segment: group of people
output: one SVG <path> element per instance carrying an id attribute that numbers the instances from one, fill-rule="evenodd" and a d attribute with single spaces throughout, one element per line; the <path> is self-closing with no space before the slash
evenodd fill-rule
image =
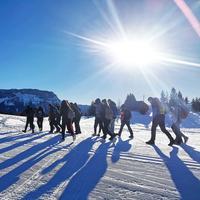
<path id="1" fill-rule="evenodd" d="M 36 115 L 37 119 L 37 124 L 40 131 L 44 130 L 43 129 L 43 120 L 45 115 L 44 112 L 43 108 L 41 106 L 36 109 L 35 109 L 30 106 L 26 106 L 28 107 L 24 110 L 23 114 L 26 115 L 27 119 L 26 120 L 25 130 L 24 128 L 23 132 L 26 132 L 29 125 L 32 132 L 33 134 L 34 132 L 35 127 L 34 122 L 34 118 Z"/>
<path id="2" fill-rule="evenodd" d="M 184 142 L 187 143 L 188 139 L 188 137 L 182 133 L 180 129 L 180 125 L 182 121 L 183 118 L 187 117 L 188 112 L 187 109 L 184 104 L 181 100 L 177 100 L 176 105 L 173 106 L 168 109 L 171 111 L 172 117 L 172 123 L 171 127 L 173 131 L 176 136 L 176 138 L 174 139 L 166 128 L 165 125 L 165 118 L 166 110 L 164 105 L 162 105 L 162 104 L 158 98 L 149 97 L 148 100 L 152 107 L 152 119 L 151 136 L 150 140 L 145 143 L 151 145 L 155 144 L 156 132 L 156 128 L 159 126 L 162 132 L 165 133 L 169 140 L 169 144 L 167 145 L 171 146 L 174 144 L 180 145 L 183 141 L 184 138 Z"/>
<path id="3" fill-rule="evenodd" d="M 134 137 L 132 129 L 130 125 L 131 119 L 131 112 L 127 105 L 125 104 L 122 105 L 119 112 L 115 102 L 110 99 L 106 100 L 106 99 L 101 100 L 98 98 L 92 103 L 93 115 L 95 116 L 94 125 L 94 132 L 91 136 L 100 136 L 101 132 L 103 132 L 101 138 L 105 140 L 109 134 L 110 136 L 109 140 L 113 140 L 117 136 L 121 137 L 122 132 L 125 125 L 126 125 L 130 133 L 129 138 L 131 139 Z M 158 98 L 149 97 L 148 100 L 151 105 L 152 109 L 152 119 L 151 136 L 150 140 L 145 143 L 151 145 L 155 144 L 156 134 L 156 130 L 159 125 L 162 132 L 165 133 L 169 140 L 169 146 L 172 146 L 174 144 L 180 144 L 188 141 L 188 137 L 181 132 L 180 127 L 183 117 L 184 119 L 187 115 L 183 108 L 184 106 L 182 102 L 177 102 L 177 104 L 169 109 L 172 115 L 173 122 L 171 128 L 175 134 L 176 138 L 174 139 L 166 128 L 165 125 L 165 119 L 166 109 L 163 105 Z M 49 111 L 48 113 L 50 129 L 50 133 L 55 132 L 56 133 L 60 132 L 62 135 L 62 140 L 65 140 L 66 126 L 67 128 L 67 132 L 70 133 L 74 140 L 76 139 L 76 135 L 81 133 L 80 123 L 81 115 L 81 111 L 76 103 L 70 103 L 64 99 L 60 106 L 56 105 L 49 104 Z M 24 131 L 22 132 L 26 132 L 29 124 L 33 134 L 34 132 L 34 116 L 38 117 L 37 118 L 37 122 L 40 132 L 43 128 L 43 119 L 45 114 L 41 106 L 35 110 L 29 106 L 28 106 L 25 111 L 27 119 Z M 120 113 L 121 124 L 118 133 L 115 133 L 115 120 Z"/>
<path id="4" fill-rule="evenodd" d="M 80 125 L 81 113 L 80 109 L 76 103 L 69 103 L 69 102 L 65 100 L 64 99 L 59 107 L 59 105 L 55 105 L 49 104 L 48 118 L 50 127 L 50 129 L 49 133 L 57 133 L 61 132 L 62 134 L 62 140 L 65 140 L 65 136 L 66 128 L 66 126 L 68 131 L 72 136 L 74 141 L 76 138 L 76 134 L 80 134 L 81 132 Z M 32 132 L 33 134 L 34 132 L 35 127 L 34 122 L 34 117 L 38 118 L 37 119 L 37 124 L 40 131 L 44 130 L 43 129 L 43 120 L 45 116 L 45 113 L 42 107 L 35 109 L 28 105 L 24 112 L 26 116 L 26 123 L 25 128 L 22 132 L 26 132 L 29 125 Z M 74 128 L 73 126 L 74 123 Z M 74 129 L 75 126 L 75 131 Z"/>
<path id="5" fill-rule="evenodd" d="M 130 125 L 131 113 L 131 112 L 125 105 L 121 106 L 121 124 L 119 132 L 116 134 L 114 130 L 115 128 L 115 120 L 118 114 L 118 110 L 115 102 L 110 99 L 106 100 L 107 99 L 103 99 L 102 102 L 98 97 L 92 105 L 94 108 L 95 121 L 94 122 L 94 132 L 93 136 L 100 136 L 101 129 L 103 131 L 103 135 L 102 138 L 105 139 L 106 139 L 108 133 L 110 136 L 110 138 L 108 139 L 112 140 L 116 135 L 121 136 L 122 131 L 124 126 L 127 125 L 128 129 L 130 133 L 130 138 L 133 138 L 133 132 Z M 99 131 L 97 135 L 97 128 L 99 125 Z"/>

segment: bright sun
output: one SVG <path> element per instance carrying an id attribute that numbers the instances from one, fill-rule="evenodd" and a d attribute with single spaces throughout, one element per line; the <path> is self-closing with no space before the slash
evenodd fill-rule
<path id="1" fill-rule="evenodd" d="M 155 48 L 148 41 L 142 40 L 118 40 L 120 41 L 116 41 L 108 42 L 106 46 L 106 53 L 112 60 L 113 61 L 119 64 L 124 66 L 133 67 L 137 65 L 139 67 L 143 67 L 152 64 L 156 62 L 158 58 L 158 54 Z"/>

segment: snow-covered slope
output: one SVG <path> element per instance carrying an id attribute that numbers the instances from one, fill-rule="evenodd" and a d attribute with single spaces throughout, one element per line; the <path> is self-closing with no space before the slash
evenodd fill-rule
<path id="1" fill-rule="evenodd" d="M 48 122 L 45 118 L 45 123 L 44 132 L 37 132 L 34 134 L 21 132 L 26 118 L 6 115 L 0 115 L 0 199 L 7 199 L 11 200 L 20 199 L 29 200 L 42 199 L 49 200 L 62 199 L 66 200 L 105 199 L 111 199 L 115 200 L 120 199 L 142 199 L 146 200 L 153 199 L 179 199 L 198 200 L 200 196 L 200 128 L 182 129 L 189 137 L 188 145 L 169 147 L 167 137 L 158 130 L 155 146 L 149 146 L 144 143 L 150 138 L 150 129 L 143 125 L 150 121 L 141 123 L 143 117 L 134 119 L 139 121 L 132 125 L 135 137 L 132 141 L 128 139 L 129 134 L 125 128 L 121 138 L 114 143 L 107 140 L 104 144 L 96 137 L 92 137 L 94 118 L 83 118 L 81 121 L 82 134 L 77 136 L 77 139 L 73 144 L 71 136 L 67 136 L 65 142 L 59 144 L 60 138 L 60 134 L 48 134 Z M 119 128 L 119 123 L 116 123 L 116 133 Z"/>
<path id="2" fill-rule="evenodd" d="M 56 95 L 52 92 L 47 91 L 43 91 L 34 89 L 12 89 L 10 90 L 0 90 L 0 112 L 2 113 L 15 114 L 19 114 L 24 110 L 27 105 L 31 105 L 34 107 L 42 106 L 45 110 L 47 113 L 48 108 L 48 104 L 58 104 L 61 102 L 60 101 Z"/>

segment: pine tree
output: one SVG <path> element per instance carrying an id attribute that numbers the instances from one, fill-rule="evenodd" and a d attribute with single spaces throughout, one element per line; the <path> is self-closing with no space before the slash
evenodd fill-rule
<path id="1" fill-rule="evenodd" d="M 179 90 L 178 94 L 178 98 L 181 100 L 183 100 L 183 97 L 181 92 Z"/>
<path id="2" fill-rule="evenodd" d="M 188 97 L 185 97 L 185 103 L 188 104 L 189 102 L 189 101 Z"/>
<path id="3" fill-rule="evenodd" d="M 177 102 L 178 98 L 178 96 L 175 88 L 172 88 L 171 90 L 169 103 L 170 107 L 173 106 L 175 106 Z"/>
<path id="4" fill-rule="evenodd" d="M 131 93 L 132 94 L 128 94 L 124 104 L 125 104 L 131 111 L 134 106 L 136 101 L 136 100 L 135 96 Z"/>

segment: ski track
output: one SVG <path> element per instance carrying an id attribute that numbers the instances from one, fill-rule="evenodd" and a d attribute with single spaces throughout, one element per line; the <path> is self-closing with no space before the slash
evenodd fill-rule
<path id="1" fill-rule="evenodd" d="M 60 143 L 61 134 L 48 134 L 48 122 L 45 118 L 44 125 L 44 132 L 37 132 L 33 134 L 29 132 L 25 133 L 21 132 L 25 123 L 26 118 L 6 115 L 0 115 L 0 183 L 3 182 L 2 187 L 0 184 L 0 199 L 7 200 L 18 200 L 22 199 L 26 200 L 35 199 L 48 200 L 65 199 L 76 200 L 92 199 L 142 199 L 163 199 L 199 199 L 200 191 L 200 129 L 183 129 L 190 138 L 188 145 L 169 147 L 167 137 L 158 130 L 156 142 L 157 147 L 148 146 L 144 143 L 150 138 L 150 128 L 135 124 L 132 126 L 135 138 L 132 140 L 128 139 L 129 134 L 125 128 L 123 132 L 122 139 L 118 139 L 114 143 L 107 141 L 103 142 L 97 137 L 91 137 L 93 130 L 93 119 L 84 118 L 81 122 L 82 134 L 77 136 L 77 139 L 73 144 L 71 136 L 67 136 L 65 141 Z M 119 124 L 117 124 L 115 133 L 119 128 Z M 182 182 L 179 180 L 183 177 Z M 187 188 L 189 183 L 190 188 Z"/>

